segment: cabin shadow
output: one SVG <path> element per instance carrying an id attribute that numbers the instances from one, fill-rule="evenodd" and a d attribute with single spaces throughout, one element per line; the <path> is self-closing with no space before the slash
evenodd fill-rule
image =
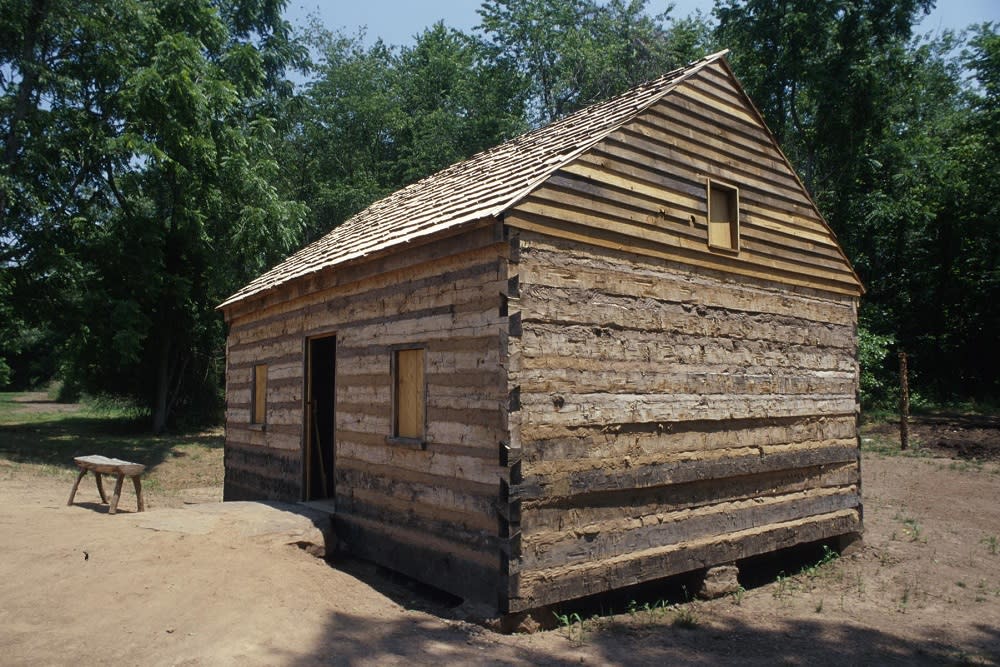
<path id="1" fill-rule="evenodd" d="M 910 665 L 976 664 L 975 660 L 996 661 L 1000 644 L 1000 629 L 981 624 L 975 628 L 978 634 L 972 645 L 954 646 L 944 630 L 928 636 L 919 644 L 892 634 L 847 623 L 796 619 L 761 628 L 738 619 L 727 619 L 710 627 L 685 628 L 664 624 L 640 627 L 612 621 L 587 632 L 579 643 L 559 635 L 556 642 L 518 643 L 517 638 L 503 639 L 478 626 L 467 624 L 443 624 L 428 616 L 407 616 L 394 620 L 376 619 L 359 614 L 335 613 L 329 617 L 324 632 L 311 653 L 305 656 L 276 656 L 276 660 L 288 665 L 329 665 L 427 663 L 566 665 L 597 664 L 740 665 L 849 664 Z"/>
<path id="2" fill-rule="evenodd" d="M 990 664 L 1000 658 L 1000 629 L 983 624 L 976 626 L 977 637 L 971 642 L 957 646 L 946 630 L 927 634 L 922 642 L 840 621 L 792 619 L 775 621 L 766 629 L 732 617 L 714 618 L 712 625 L 670 623 L 667 616 L 645 624 L 636 620 L 654 616 L 645 612 L 691 600 L 701 581 L 700 572 L 684 574 L 555 605 L 535 614 L 543 628 L 558 635 L 553 648 L 538 648 L 547 642 L 519 642 L 516 637 L 506 638 L 466 618 L 462 599 L 367 561 L 340 555 L 328 560 L 331 566 L 360 580 L 407 611 L 398 621 L 367 617 L 362 613 L 332 613 L 314 649 L 306 656 L 279 656 L 282 663 L 294 665 L 337 665 L 395 663 L 409 659 L 420 665 L 433 660 L 445 663 L 577 665 L 582 664 L 770 665 L 779 664 L 869 664 L 892 665 Z M 828 553 L 825 540 L 739 561 L 741 585 L 747 589 L 757 588 L 814 565 Z M 584 631 L 559 628 L 559 617 L 582 619 Z"/>

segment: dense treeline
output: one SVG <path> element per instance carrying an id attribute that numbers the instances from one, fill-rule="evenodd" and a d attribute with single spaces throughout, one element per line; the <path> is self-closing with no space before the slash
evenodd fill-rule
<path id="1" fill-rule="evenodd" d="M 916 22 L 934 5 L 930 0 L 717 0 L 712 17 L 653 15 L 647 0 L 488 0 L 480 7 L 481 25 L 471 35 L 434 23 L 405 48 L 309 26 L 298 33 L 282 18 L 283 0 L 0 0 L 0 386 L 26 387 L 59 377 L 66 391 L 124 395 L 148 407 L 156 431 L 178 420 L 214 419 L 220 405 L 224 331 L 215 304 L 293 249 L 321 235 L 379 197 L 444 166 L 719 48 L 732 48 L 731 62 L 843 243 L 869 291 L 862 308 L 863 389 L 872 401 L 890 392 L 891 354 L 898 347 L 911 352 L 917 390 L 937 399 L 997 396 L 1000 356 L 994 341 L 1000 326 L 998 262 L 1000 39 L 993 24 L 971 26 L 965 34 L 915 35 Z"/>

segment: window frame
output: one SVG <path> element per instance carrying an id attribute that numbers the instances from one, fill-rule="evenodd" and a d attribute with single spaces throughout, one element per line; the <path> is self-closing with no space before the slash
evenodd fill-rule
<path id="1" fill-rule="evenodd" d="M 267 424 L 267 399 L 268 377 L 268 364 L 264 363 L 256 363 L 252 366 L 251 373 L 251 392 L 250 415 L 250 424 L 262 427 Z"/>
<path id="2" fill-rule="evenodd" d="M 710 250 L 734 254 L 739 254 L 741 249 L 740 218 L 740 205 L 739 188 L 732 184 L 713 178 L 706 178 L 706 212 L 707 242 Z M 713 188 L 719 192 L 724 192 L 728 198 L 727 206 L 733 215 L 731 220 L 713 220 Z M 728 227 L 730 244 L 721 244 L 713 240 L 713 224 L 719 225 L 724 224 Z"/>
<path id="3" fill-rule="evenodd" d="M 403 445 L 426 450 L 427 418 L 427 350 L 426 345 L 414 344 L 409 344 L 391 347 L 391 432 L 386 440 L 392 444 Z M 420 412 L 418 418 L 418 432 L 414 435 L 403 435 L 400 422 L 402 401 L 401 394 L 401 355 L 408 352 L 419 352 L 419 377 L 415 384 L 417 394 L 413 402 L 419 407 Z"/>

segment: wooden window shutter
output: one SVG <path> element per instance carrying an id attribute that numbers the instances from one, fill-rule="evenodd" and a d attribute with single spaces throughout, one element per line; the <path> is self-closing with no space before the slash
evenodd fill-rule
<path id="1" fill-rule="evenodd" d="M 251 423 L 258 424 L 262 424 L 266 422 L 266 399 L 267 389 L 268 367 L 266 364 L 258 364 L 253 367 L 252 416 Z"/>
<path id="2" fill-rule="evenodd" d="M 708 242 L 710 247 L 739 251 L 739 198 L 737 188 L 726 185 L 709 179 L 707 187 L 708 193 Z"/>
<path id="3" fill-rule="evenodd" d="M 425 409 L 424 349 L 405 349 L 395 351 L 395 412 L 394 435 L 403 438 L 423 439 L 424 435 Z"/>

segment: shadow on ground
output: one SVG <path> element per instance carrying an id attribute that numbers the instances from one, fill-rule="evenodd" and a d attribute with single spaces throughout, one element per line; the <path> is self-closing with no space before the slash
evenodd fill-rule
<path id="1" fill-rule="evenodd" d="M 171 456 L 184 454 L 174 450 L 180 445 L 198 445 L 210 448 L 222 448 L 224 443 L 222 435 L 200 433 L 151 436 L 146 422 L 125 417 L 92 416 L 85 414 L 54 414 L 50 417 L 10 424 L 0 424 L 0 455 L 17 463 L 45 464 L 74 470 L 73 457 L 92 454 L 99 454 L 143 464 L 152 469 Z"/>
<path id="2" fill-rule="evenodd" d="M 323 639 L 308 657 L 274 656 L 282 664 L 311 665 L 397 664 L 401 663 L 574 665 L 587 664 L 628 665 L 912 665 L 996 664 L 1000 633 L 996 627 L 977 626 L 978 637 L 973 645 L 959 648 L 950 644 L 947 635 L 928 636 L 920 645 L 883 632 L 844 623 L 813 621 L 779 621 L 776 627 L 764 630 L 737 619 L 725 619 L 711 627 L 681 628 L 669 625 L 638 627 L 610 619 L 585 634 L 581 643 L 559 636 L 536 647 L 529 637 L 501 637 L 472 624 L 461 623 L 443 624 L 422 614 L 398 621 L 372 623 L 372 619 L 339 612 L 330 618 Z"/>

